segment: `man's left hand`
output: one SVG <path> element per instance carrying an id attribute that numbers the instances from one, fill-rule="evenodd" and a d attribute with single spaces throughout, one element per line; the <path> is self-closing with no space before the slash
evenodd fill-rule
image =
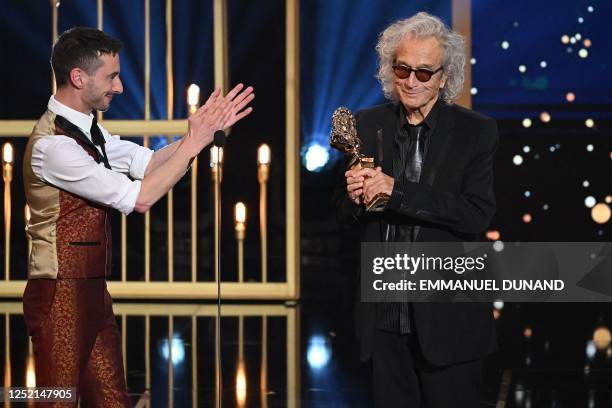
<path id="1" fill-rule="evenodd" d="M 393 190 L 394 182 L 394 178 L 389 176 L 382 172 L 382 167 L 377 167 L 374 169 L 366 168 L 359 170 L 358 176 L 363 176 L 365 179 L 363 183 L 363 195 L 365 203 L 368 204 L 378 193 L 383 193 L 390 196 Z"/>

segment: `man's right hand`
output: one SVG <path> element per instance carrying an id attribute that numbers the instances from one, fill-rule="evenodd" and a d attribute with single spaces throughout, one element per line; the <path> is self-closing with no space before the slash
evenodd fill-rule
<path id="1" fill-rule="evenodd" d="M 361 205 L 363 202 L 363 187 L 364 177 L 357 174 L 361 168 L 361 164 L 357 163 L 345 172 L 347 190 L 347 194 L 350 200 L 357 205 Z"/>

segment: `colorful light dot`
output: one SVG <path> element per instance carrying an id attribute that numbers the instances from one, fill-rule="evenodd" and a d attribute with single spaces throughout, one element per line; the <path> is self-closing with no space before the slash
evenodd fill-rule
<path id="1" fill-rule="evenodd" d="M 590 184 L 588 180 L 584 180 L 582 184 L 582 185 L 584 188 L 588 188 Z"/>
<path id="2" fill-rule="evenodd" d="M 540 63 L 540 67 L 542 68 L 546 68 L 547 66 L 547 62 L 545 61 L 541 61 Z"/>
<path id="3" fill-rule="evenodd" d="M 470 62 L 472 65 L 476 64 L 477 61 L 476 58 L 472 58 L 471 57 Z"/>
<path id="4" fill-rule="evenodd" d="M 584 18 L 583 17 L 579 17 L 577 20 L 578 20 L 578 23 L 582 24 L 584 22 Z"/>
<path id="5" fill-rule="evenodd" d="M 470 90 L 471 95 L 476 95 L 478 93 L 478 89 L 476 87 L 472 87 Z"/>
<path id="6" fill-rule="evenodd" d="M 532 123 L 531 119 L 529 118 L 525 118 L 524 120 L 523 118 L 522 125 L 523 127 L 527 128 L 531 127 Z"/>
<path id="7" fill-rule="evenodd" d="M 570 39 L 568 35 L 563 35 L 561 38 L 561 42 L 564 44 L 568 44 L 570 41 Z"/>
<path id="8" fill-rule="evenodd" d="M 574 93 L 572 92 L 567 92 L 565 96 L 567 101 L 570 102 L 574 102 L 576 97 Z"/>
<path id="9" fill-rule="evenodd" d="M 522 164 L 523 162 L 523 157 L 519 155 L 515 155 L 513 158 L 513 164 L 517 165 L 518 166 Z"/>
<path id="10" fill-rule="evenodd" d="M 588 144 L 586 147 L 586 149 L 588 152 L 592 152 L 594 150 L 594 146 L 592 144 Z"/>
<path id="11" fill-rule="evenodd" d="M 531 192 L 528 190 L 524 192 L 524 196 L 528 198 L 531 196 Z"/>
<path id="12" fill-rule="evenodd" d="M 525 153 L 529 153 L 530 151 L 530 146 L 526 145 L 524 146 L 523 147 L 523 152 Z"/>
<path id="13" fill-rule="evenodd" d="M 591 214 L 593 221 L 599 224 L 603 224 L 607 223 L 610 219 L 612 215 L 612 211 L 609 206 L 605 203 L 598 203 L 592 207 Z"/>
<path id="14" fill-rule="evenodd" d="M 573 36 L 577 39 L 575 40 L 581 40 L 582 38 L 581 34 L 579 33 L 577 33 Z"/>
<path id="15" fill-rule="evenodd" d="M 540 120 L 545 123 L 546 123 L 550 122 L 551 118 L 551 115 L 547 112 L 542 112 L 540 115 Z"/>
<path id="16" fill-rule="evenodd" d="M 593 6 L 588 6 L 587 9 L 588 12 L 591 13 L 595 10 L 594 9 Z"/>
<path id="17" fill-rule="evenodd" d="M 596 202 L 595 198 L 593 196 L 589 196 L 585 198 L 584 203 L 587 208 L 591 208 L 595 206 Z"/>
<path id="18" fill-rule="evenodd" d="M 530 223 L 532 221 L 532 217 L 531 214 L 527 213 L 523 215 L 522 220 L 525 223 Z"/>
<path id="19" fill-rule="evenodd" d="M 584 48 L 583 48 L 579 50 L 578 54 L 580 58 L 584 58 L 583 59 L 588 57 L 588 50 Z"/>
<path id="20" fill-rule="evenodd" d="M 605 202 L 609 204 L 612 203 L 612 196 L 610 195 L 609 195 L 605 197 Z"/>
<path id="21" fill-rule="evenodd" d="M 527 69 L 525 65 L 519 65 L 518 70 L 520 71 L 518 72 L 525 73 Z"/>
<path id="22" fill-rule="evenodd" d="M 583 44 L 585 48 L 589 48 L 592 44 L 591 40 L 587 38 L 583 42 Z"/>
<path id="23" fill-rule="evenodd" d="M 510 45 L 508 41 L 503 41 L 501 44 L 501 48 L 505 50 L 507 50 L 508 49 Z"/>
<path id="24" fill-rule="evenodd" d="M 549 209 L 549 205 L 548 204 L 544 204 L 542 208 L 543 208 L 544 211 L 547 211 Z"/>
<path id="25" fill-rule="evenodd" d="M 595 125 L 595 123 L 593 119 L 589 118 L 585 120 L 585 126 L 589 128 L 593 128 Z"/>

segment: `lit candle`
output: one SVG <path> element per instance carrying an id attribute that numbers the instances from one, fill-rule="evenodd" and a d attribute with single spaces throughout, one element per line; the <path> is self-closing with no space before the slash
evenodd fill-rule
<path id="1" fill-rule="evenodd" d="M 188 87 L 187 92 L 187 103 L 189 107 L 189 115 L 193 114 L 197 110 L 199 102 L 200 96 L 200 90 L 199 86 L 195 84 L 192 84 Z"/>
<path id="2" fill-rule="evenodd" d="M 3 145 L 2 151 L 3 169 L 4 193 L 4 230 L 5 234 L 4 236 L 5 244 L 4 248 L 5 254 L 4 271 L 5 269 L 5 280 L 9 280 L 10 250 L 10 239 L 11 217 L 11 188 L 13 165 L 13 146 L 8 142 Z"/>
<path id="3" fill-rule="evenodd" d="M 258 181 L 260 185 L 260 201 L 259 205 L 260 215 L 260 230 L 261 252 L 261 270 L 262 282 L 267 282 L 267 182 L 269 178 L 269 171 L 271 155 L 270 149 L 267 144 L 262 144 L 258 149 Z"/>
<path id="4" fill-rule="evenodd" d="M 238 202 L 235 206 L 235 231 L 237 243 L 238 251 L 238 274 L 239 282 L 244 282 L 244 243 L 246 228 L 246 208 L 243 202 Z"/>

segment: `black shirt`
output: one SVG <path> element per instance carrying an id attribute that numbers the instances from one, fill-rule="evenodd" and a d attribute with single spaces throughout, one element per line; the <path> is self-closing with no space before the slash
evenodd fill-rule
<path id="1" fill-rule="evenodd" d="M 394 186 L 392 194 L 385 210 L 392 211 L 399 207 L 403 197 L 403 182 L 419 182 L 421 174 L 425 161 L 430 140 L 434 132 L 438 116 L 440 100 L 438 100 L 434 105 L 429 113 L 421 123 L 412 126 L 408 121 L 405 108 L 399 102 L 398 117 L 398 126 L 395 134 L 393 160 Z M 379 329 L 406 334 L 411 332 L 410 322 L 411 306 L 408 302 L 399 303 L 395 302 L 380 303 L 377 312 Z M 392 217 L 387 224 L 385 234 L 386 242 L 414 242 L 414 226 L 405 220 Z"/>

